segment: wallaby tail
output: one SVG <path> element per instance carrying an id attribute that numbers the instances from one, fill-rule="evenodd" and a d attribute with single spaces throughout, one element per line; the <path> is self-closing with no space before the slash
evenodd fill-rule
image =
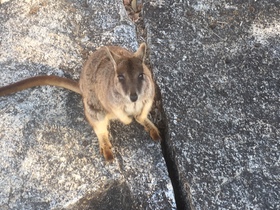
<path id="1" fill-rule="evenodd" d="M 6 86 L 0 87 L 0 96 L 4 96 L 10 94 L 29 88 L 37 86 L 41 86 L 46 85 L 56 86 L 68 89 L 75 92 L 79 94 L 81 94 L 81 93 L 78 82 L 77 82 L 73 80 L 56 76 L 51 75 L 49 76 L 37 76 L 26 79 Z"/>

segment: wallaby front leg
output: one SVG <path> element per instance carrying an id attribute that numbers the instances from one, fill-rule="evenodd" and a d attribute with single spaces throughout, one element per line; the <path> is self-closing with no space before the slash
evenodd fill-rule
<path id="1" fill-rule="evenodd" d="M 155 125 L 147 118 L 145 120 L 141 121 L 139 121 L 136 119 L 140 124 L 144 126 L 145 130 L 149 133 L 151 138 L 155 141 L 161 141 L 161 139 L 159 131 Z"/>
<path id="2" fill-rule="evenodd" d="M 118 119 L 123 123 L 126 125 L 130 124 L 132 122 L 133 118 L 128 116 L 127 115 L 125 112 L 120 109 L 116 110 L 114 110 L 113 113 L 117 119 Z"/>
<path id="3" fill-rule="evenodd" d="M 155 125 L 148 119 L 148 115 L 150 111 L 152 105 L 152 101 L 150 101 L 145 104 L 142 111 L 140 115 L 136 116 L 135 118 L 137 122 L 144 126 L 145 130 L 149 133 L 151 138 L 156 141 L 160 141 L 161 139 L 159 131 Z"/>

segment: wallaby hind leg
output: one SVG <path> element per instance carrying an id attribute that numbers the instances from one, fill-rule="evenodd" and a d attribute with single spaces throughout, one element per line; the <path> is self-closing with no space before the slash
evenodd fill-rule
<path id="1" fill-rule="evenodd" d="M 106 161 L 109 161 L 114 159 L 113 153 L 112 150 L 112 146 L 110 142 L 109 137 L 108 131 L 103 133 L 98 133 L 98 131 L 95 131 L 98 138 L 100 150 L 100 152 L 104 157 Z M 96 130 L 95 128 L 94 130 Z"/>
<path id="2" fill-rule="evenodd" d="M 100 152 L 104 157 L 106 160 L 107 161 L 113 160 L 114 158 L 112 150 L 112 146 L 110 140 L 109 141 L 108 124 L 109 122 L 105 117 L 104 121 L 100 121 L 91 123 L 96 134 L 99 142 Z"/>
<path id="3" fill-rule="evenodd" d="M 85 114 L 89 122 L 93 128 L 97 136 L 99 144 L 100 152 L 104 157 L 106 161 L 109 161 L 114 159 L 113 153 L 112 150 L 112 146 L 110 142 L 109 137 L 108 127 L 109 121 L 107 117 L 105 116 L 103 120 L 97 121 L 92 119 L 90 115 L 86 110 L 85 113 Z"/>

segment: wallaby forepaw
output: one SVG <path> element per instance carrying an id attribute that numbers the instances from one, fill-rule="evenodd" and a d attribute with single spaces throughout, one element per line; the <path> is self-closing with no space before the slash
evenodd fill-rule
<path id="1" fill-rule="evenodd" d="M 157 129 L 151 129 L 150 131 L 150 135 L 153 140 L 156 141 L 161 141 L 162 140 L 159 132 Z"/>
<path id="2" fill-rule="evenodd" d="M 133 119 L 129 117 L 125 118 L 121 120 L 125 125 L 127 125 L 131 123 Z"/>

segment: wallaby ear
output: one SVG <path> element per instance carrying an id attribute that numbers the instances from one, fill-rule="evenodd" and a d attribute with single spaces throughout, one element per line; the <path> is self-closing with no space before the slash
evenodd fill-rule
<path id="1" fill-rule="evenodd" d="M 105 47 L 107 54 L 110 59 L 110 60 L 112 63 L 114 67 L 115 72 L 117 69 L 117 64 L 119 61 L 120 59 L 121 61 L 121 56 L 118 55 L 111 51 L 110 51 L 108 47 Z"/>
<path id="2" fill-rule="evenodd" d="M 136 57 L 142 60 L 143 61 L 144 61 L 146 54 L 146 44 L 145 43 L 141 43 L 138 49 L 134 54 L 134 57 Z"/>

